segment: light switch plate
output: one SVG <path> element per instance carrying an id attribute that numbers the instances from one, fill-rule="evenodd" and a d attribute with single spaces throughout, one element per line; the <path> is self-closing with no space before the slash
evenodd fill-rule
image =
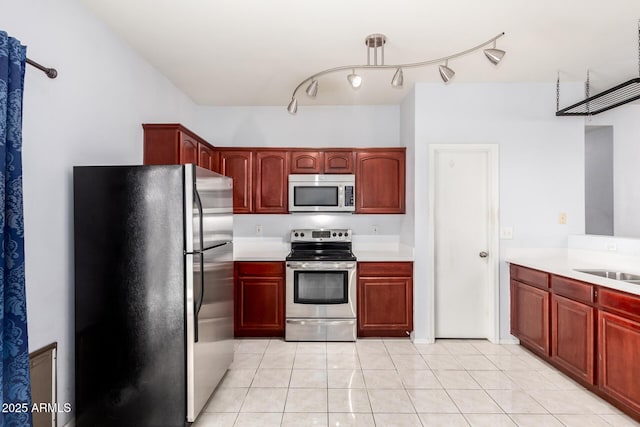
<path id="1" fill-rule="evenodd" d="M 513 239 L 513 228 L 511 227 L 502 227 L 500 230 L 500 238 L 504 240 L 511 239 Z"/>

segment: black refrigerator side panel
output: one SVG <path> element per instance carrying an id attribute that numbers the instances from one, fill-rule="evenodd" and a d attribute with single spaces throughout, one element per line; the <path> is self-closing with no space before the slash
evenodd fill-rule
<path id="1" fill-rule="evenodd" d="M 186 418 L 186 376 L 184 292 L 184 230 L 183 174 L 181 166 L 143 166 L 121 167 L 74 167 L 75 309 L 75 414 L 77 427 L 184 427 Z"/>

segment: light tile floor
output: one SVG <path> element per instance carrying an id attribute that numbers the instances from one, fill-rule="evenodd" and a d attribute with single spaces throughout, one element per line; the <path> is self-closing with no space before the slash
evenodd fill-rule
<path id="1" fill-rule="evenodd" d="M 559 426 L 595 427 L 600 426 L 636 426 L 640 425 L 518 345 L 495 345 L 483 340 L 440 340 L 433 344 L 413 344 L 409 340 L 377 339 L 360 340 L 355 343 L 299 343 L 265 339 L 247 339 L 235 341 L 235 361 L 193 427 L 260 426 L 520 426 L 528 427 Z"/>

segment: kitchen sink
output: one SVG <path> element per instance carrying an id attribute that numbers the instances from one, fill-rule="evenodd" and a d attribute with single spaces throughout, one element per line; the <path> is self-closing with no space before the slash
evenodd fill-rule
<path id="1" fill-rule="evenodd" d="M 595 275 L 600 277 L 623 281 L 635 284 L 640 284 L 640 275 L 636 274 L 628 273 L 617 271 L 601 269 L 577 269 L 574 271 Z"/>

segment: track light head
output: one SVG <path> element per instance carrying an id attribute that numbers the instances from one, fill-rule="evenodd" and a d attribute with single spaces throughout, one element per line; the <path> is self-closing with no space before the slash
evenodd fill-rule
<path id="1" fill-rule="evenodd" d="M 296 98 L 292 98 L 291 102 L 288 105 L 287 109 L 290 114 L 295 115 L 297 112 L 297 107 L 298 103 Z"/>
<path id="2" fill-rule="evenodd" d="M 445 64 L 446 65 L 440 65 L 439 68 L 439 72 L 442 79 L 444 83 L 448 83 L 455 75 L 455 71 L 450 68 Z"/>
<path id="3" fill-rule="evenodd" d="M 398 67 L 392 79 L 391 83 L 392 87 L 397 88 L 402 88 L 403 86 L 403 72 L 402 68 Z"/>
<path id="4" fill-rule="evenodd" d="M 354 72 L 356 71 L 352 69 L 352 73 L 347 76 L 347 78 L 349 82 L 353 89 L 357 89 L 361 86 L 362 82 L 362 77 Z"/>
<path id="5" fill-rule="evenodd" d="M 485 56 L 487 57 L 489 61 L 496 65 L 501 61 L 506 52 L 503 50 L 493 48 L 489 49 L 485 49 L 484 52 Z"/>
<path id="6" fill-rule="evenodd" d="M 312 80 L 312 81 L 309 85 L 306 90 L 307 95 L 308 95 L 311 97 L 316 97 L 318 90 L 318 81 L 316 80 Z"/>

